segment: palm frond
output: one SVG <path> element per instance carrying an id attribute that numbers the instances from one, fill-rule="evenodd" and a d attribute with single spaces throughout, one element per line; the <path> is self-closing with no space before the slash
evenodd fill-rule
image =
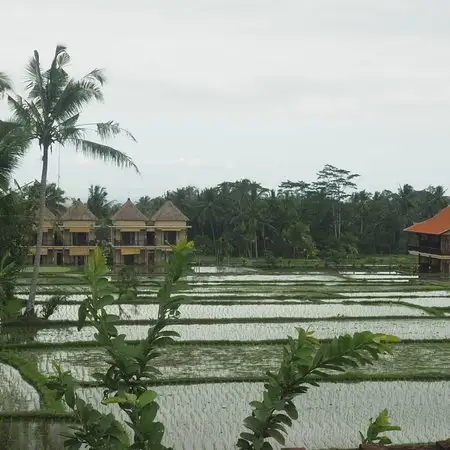
<path id="1" fill-rule="evenodd" d="M 33 129 L 35 129 L 37 124 L 42 122 L 42 118 L 40 115 L 36 116 L 36 109 L 31 107 L 29 103 L 20 96 L 13 97 L 8 94 L 7 100 L 11 107 L 13 114 L 14 118 L 23 125 Z"/>
<path id="2" fill-rule="evenodd" d="M 7 190 L 13 171 L 17 166 L 25 151 L 30 142 L 23 128 L 20 123 L 12 122 L 0 121 L 0 190 Z"/>
<path id="3" fill-rule="evenodd" d="M 69 139 L 66 140 L 73 145 L 77 151 L 79 151 L 88 157 L 102 160 L 106 162 L 111 162 L 119 167 L 134 168 L 138 174 L 140 173 L 136 165 L 130 157 L 124 153 L 111 147 L 98 143 L 83 139 Z"/>
<path id="4" fill-rule="evenodd" d="M 102 86 L 107 82 L 106 77 L 103 69 L 94 69 L 82 78 L 85 80 L 98 82 Z"/>
<path id="5" fill-rule="evenodd" d="M 67 51 L 67 47 L 63 45 L 57 45 L 56 50 L 55 48 L 54 63 L 55 67 L 63 68 L 65 66 L 70 63 L 70 56 Z M 53 63 L 52 66 L 53 68 Z"/>
<path id="6" fill-rule="evenodd" d="M 78 113 L 68 118 L 59 124 L 59 127 L 60 129 L 65 128 L 70 128 L 75 127 L 79 119 L 79 115 L 80 116 Z"/>
<path id="7" fill-rule="evenodd" d="M 136 138 L 127 130 L 120 127 L 119 123 L 111 121 L 107 122 L 99 123 L 95 124 L 96 126 L 98 136 L 103 140 L 106 140 L 122 134 L 123 134 L 130 138 L 136 143 Z"/>
<path id="8" fill-rule="evenodd" d="M 44 94 L 45 90 L 44 79 L 40 66 L 40 60 L 39 53 L 35 50 L 33 56 L 28 63 L 25 69 L 26 73 L 25 82 L 27 83 L 26 88 L 29 93 L 30 99 L 37 99 L 41 105 L 43 109 L 46 105 L 46 100 Z"/>
<path id="9" fill-rule="evenodd" d="M 81 112 L 83 108 L 93 100 L 102 101 L 103 99 L 101 88 L 98 83 L 87 80 L 76 81 L 70 80 L 66 85 L 53 109 L 53 116 L 57 121 L 62 121 Z"/>
<path id="10" fill-rule="evenodd" d="M 49 104 L 49 110 L 53 110 L 53 109 L 65 88 L 69 79 L 69 74 L 63 69 L 70 61 L 70 57 L 66 50 L 66 47 L 60 45 L 56 47 L 54 58 L 51 65 L 44 75 L 47 81 L 46 86 L 46 94 Z"/>
<path id="11" fill-rule="evenodd" d="M 71 140 L 86 139 L 87 133 L 85 129 L 74 126 L 66 125 L 68 126 L 61 126 L 58 130 L 55 140 L 61 144 L 61 145 L 65 145 L 65 140 Z"/>
<path id="12" fill-rule="evenodd" d="M 5 91 L 12 89 L 12 84 L 10 79 L 4 72 L 0 72 L 0 96 L 2 96 L 3 95 Z"/>

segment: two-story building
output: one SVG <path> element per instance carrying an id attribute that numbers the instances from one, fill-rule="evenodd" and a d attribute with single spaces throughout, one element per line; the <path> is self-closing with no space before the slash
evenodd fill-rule
<path id="1" fill-rule="evenodd" d="M 52 264 L 54 259 L 53 248 L 56 238 L 56 233 L 58 226 L 58 220 L 56 216 L 45 206 L 44 213 L 43 236 L 42 241 L 41 258 L 41 264 L 47 265 L 48 264 Z M 32 245 L 29 250 L 30 263 L 34 263 L 36 250 L 35 245 L 36 245 L 37 235 L 35 232 L 31 240 Z"/>
<path id="2" fill-rule="evenodd" d="M 57 250 L 57 258 L 59 253 L 63 255 L 61 257 L 62 264 L 77 265 L 83 265 L 87 262 L 87 258 L 94 249 L 96 245 L 95 238 L 95 226 L 98 219 L 79 198 L 61 217 L 61 224 L 63 248 Z"/>
<path id="3" fill-rule="evenodd" d="M 167 253 L 171 251 L 171 246 L 186 238 L 188 226 L 188 218 L 170 201 L 165 202 L 161 208 L 149 218 L 144 215 L 129 198 L 111 218 L 111 242 L 113 249 L 114 264 L 119 265 L 139 265 L 152 266 L 166 260 Z"/>
<path id="4" fill-rule="evenodd" d="M 130 265 L 153 266 L 166 260 L 167 255 L 171 250 L 171 246 L 187 237 L 188 219 L 171 201 L 165 202 L 159 210 L 149 218 L 145 215 L 128 199 L 112 217 L 111 234 L 111 241 L 114 263 L 118 265 Z M 45 209 L 44 220 L 43 241 L 41 255 L 41 264 L 48 265 L 85 265 L 88 257 L 95 248 L 95 229 L 97 218 L 79 199 L 59 219 L 47 208 Z M 36 249 L 35 244 L 30 247 L 30 263 L 34 261 Z"/>
<path id="5" fill-rule="evenodd" d="M 95 226 L 97 219 L 95 215 L 78 199 L 59 219 L 47 208 L 45 209 L 44 218 L 43 239 L 41 253 L 41 264 L 47 265 L 85 265 L 88 255 L 95 249 Z M 30 248 L 29 253 L 33 262 L 36 251 L 35 242 Z"/>
<path id="6" fill-rule="evenodd" d="M 414 224 L 404 230 L 409 234 L 408 250 L 410 254 L 417 255 L 419 262 L 419 272 L 424 273 L 440 273 L 450 275 L 450 207 L 446 207 L 433 217 L 422 222 Z"/>

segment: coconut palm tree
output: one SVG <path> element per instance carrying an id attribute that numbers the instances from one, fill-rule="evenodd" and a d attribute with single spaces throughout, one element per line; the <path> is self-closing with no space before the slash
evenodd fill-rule
<path id="1" fill-rule="evenodd" d="M 12 87 L 9 77 L 3 72 L 0 72 L 0 96 L 2 96 L 6 91 L 11 89 Z"/>
<path id="2" fill-rule="evenodd" d="M 109 214 L 112 203 L 107 200 L 108 194 L 106 188 L 99 185 L 90 185 L 88 199 L 87 204 L 89 208 L 93 213 L 97 217 L 101 219 L 106 218 Z"/>
<path id="3" fill-rule="evenodd" d="M 28 142 L 27 136 L 22 131 L 19 125 L 12 122 L 6 122 L 0 121 L 0 190 L 5 191 L 9 186 L 13 170 L 16 168 L 26 149 Z"/>
<path id="4" fill-rule="evenodd" d="M 56 183 L 49 183 L 46 187 L 46 196 L 45 203 L 47 207 L 51 211 L 57 216 L 63 213 L 66 209 L 65 203 L 68 200 L 63 189 L 57 186 Z M 24 190 L 29 199 L 34 201 L 39 202 L 39 196 L 41 191 L 41 187 L 39 181 L 35 180 L 34 183 L 29 184 Z"/>
<path id="5" fill-rule="evenodd" d="M 26 310 L 28 314 L 33 313 L 37 282 L 39 273 L 43 226 L 49 152 L 58 144 L 63 148 L 72 147 L 86 156 L 112 162 L 121 167 L 131 167 L 139 172 L 131 158 L 124 153 L 108 145 L 90 140 L 89 135 L 96 134 L 102 142 L 123 133 L 134 140 L 133 136 L 113 121 L 83 124 L 79 120 L 84 108 L 93 101 L 103 101 L 102 87 L 105 81 L 103 70 L 95 69 L 80 79 L 71 78 L 66 70 L 70 58 L 65 46 L 57 46 L 51 65 L 47 70 L 42 70 L 39 53 L 35 51 L 26 68 L 25 86 L 27 94 L 26 98 L 10 92 L 7 97 L 15 119 L 22 127 L 31 141 L 37 142 L 42 153 L 42 170 L 41 174 L 36 252 L 33 275 Z"/>

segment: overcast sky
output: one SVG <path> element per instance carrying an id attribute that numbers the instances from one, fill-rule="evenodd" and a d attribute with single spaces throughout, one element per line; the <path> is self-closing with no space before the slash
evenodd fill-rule
<path id="1" fill-rule="evenodd" d="M 9 3 L 0 28 L 1 55 L 0 69 L 11 75 L 18 91 L 22 88 L 23 68 L 34 49 L 38 49 L 45 64 L 49 63 L 56 44 L 67 45 L 72 58 L 72 74 L 79 76 L 96 67 L 105 68 L 108 76 L 104 104 L 96 104 L 86 111 L 83 122 L 115 120 L 135 134 L 138 144 L 122 139 L 114 143 L 134 159 L 143 175 L 85 159 L 70 148 L 61 149 L 60 181 L 69 196 L 86 198 L 88 184 L 105 185 L 111 197 L 120 200 L 163 194 L 166 190 L 192 184 L 203 187 L 242 178 L 254 179 L 271 188 L 286 179 L 310 181 L 326 162 L 361 174 L 360 186 L 369 190 L 394 189 L 407 182 L 420 189 L 430 184 L 450 185 L 450 2 L 446 0 L 225 0 L 95 0 L 91 2 L 21 0 Z M 40 175 L 40 153 L 33 147 L 16 176 L 21 183 Z M 57 150 L 51 157 L 49 180 L 57 182 L 58 161 Z M 0 118 L 8 115 L 4 100 L 0 106 Z"/>

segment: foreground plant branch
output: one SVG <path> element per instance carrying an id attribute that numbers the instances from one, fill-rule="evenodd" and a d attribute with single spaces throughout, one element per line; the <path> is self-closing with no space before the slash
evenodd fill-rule
<path id="1" fill-rule="evenodd" d="M 387 445 L 392 443 L 391 439 L 388 436 L 380 434 L 392 431 L 400 431 L 401 427 L 397 425 L 392 425 L 390 422 L 389 412 L 386 408 L 379 413 L 379 414 L 375 420 L 370 419 L 369 425 L 365 436 L 361 432 L 359 433 L 361 440 L 361 444 L 376 444 Z"/>
<path id="2" fill-rule="evenodd" d="M 329 342 L 321 344 L 311 333 L 299 328 L 297 340 L 289 337 L 288 344 L 284 347 L 282 363 L 277 374 L 268 372 L 269 381 L 264 384 L 264 390 L 262 401 L 254 401 L 250 403 L 253 413 L 244 420 L 244 425 L 249 431 L 241 433 L 237 444 L 238 448 L 246 450 L 268 450 L 273 449 L 270 438 L 284 446 L 288 427 L 292 427 L 292 421 L 298 419 L 298 411 L 293 401 L 298 395 L 306 393 L 310 389 L 308 385 L 318 387 L 318 380 L 330 377 L 333 372 L 345 372 L 346 368 L 355 368 L 362 365 L 369 364 L 378 359 L 380 355 L 391 351 L 390 343 L 399 341 L 397 337 L 367 332 L 357 333 L 338 337 Z"/>
<path id="3" fill-rule="evenodd" d="M 192 242 L 182 241 L 172 249 L 164 279 L 161 283 L 155 282 L 159 288 L 157 295 L 159 306 L 157 321 L 148 331 L 148 337 L 135 345 L 127 343 L 125 334 L 119 334 L 113 323 L 120 318 L 107 312 L 105 308 L 118 302 L 113 295 L 113 286 L 106 277 L 109 271 L 101 249 L 96 249 L 87 267 L 86 276 L 90 286 L 91 293 L 80 306 L 78 330 L 89 320 L 96 329 L 95 340 L 104 347 L 109 357 L 107 361 L 110 365 L 106 372 L 93 374 L 93 377 L 105 387 L 103 404 L 117 404 L 128 417 L 126 423 L 133 433 L 133 443 L 124 427 L 112 414 L 104 415 L 82 400 L 76 393 L 76 383 L 69 372 L 65 372 L 56 364 L 56 375 L 52 377 L 47 385 L 56 390 L 59 398 L 63 398 L 76 415 L 79 423 L 65 444 L 69 450 L 79 450 L 83 444 L 94 450 L 118 449 L 163 450 L 162 440 L 165 427 L 155 419 L 159 408 L 156 400 L 156 393 L 146 388 L 149 381 L 154 379 L 160 372 L 152 365 L 152 361 L 159 355 L 158 348 L 162 345 L 172 342 L 174 337 L 179 337 L 177 332 L 163 330 L 179 314 L 178 309 L 183 298 L 172 294 L 188 265 L 193 246 Z"/>

